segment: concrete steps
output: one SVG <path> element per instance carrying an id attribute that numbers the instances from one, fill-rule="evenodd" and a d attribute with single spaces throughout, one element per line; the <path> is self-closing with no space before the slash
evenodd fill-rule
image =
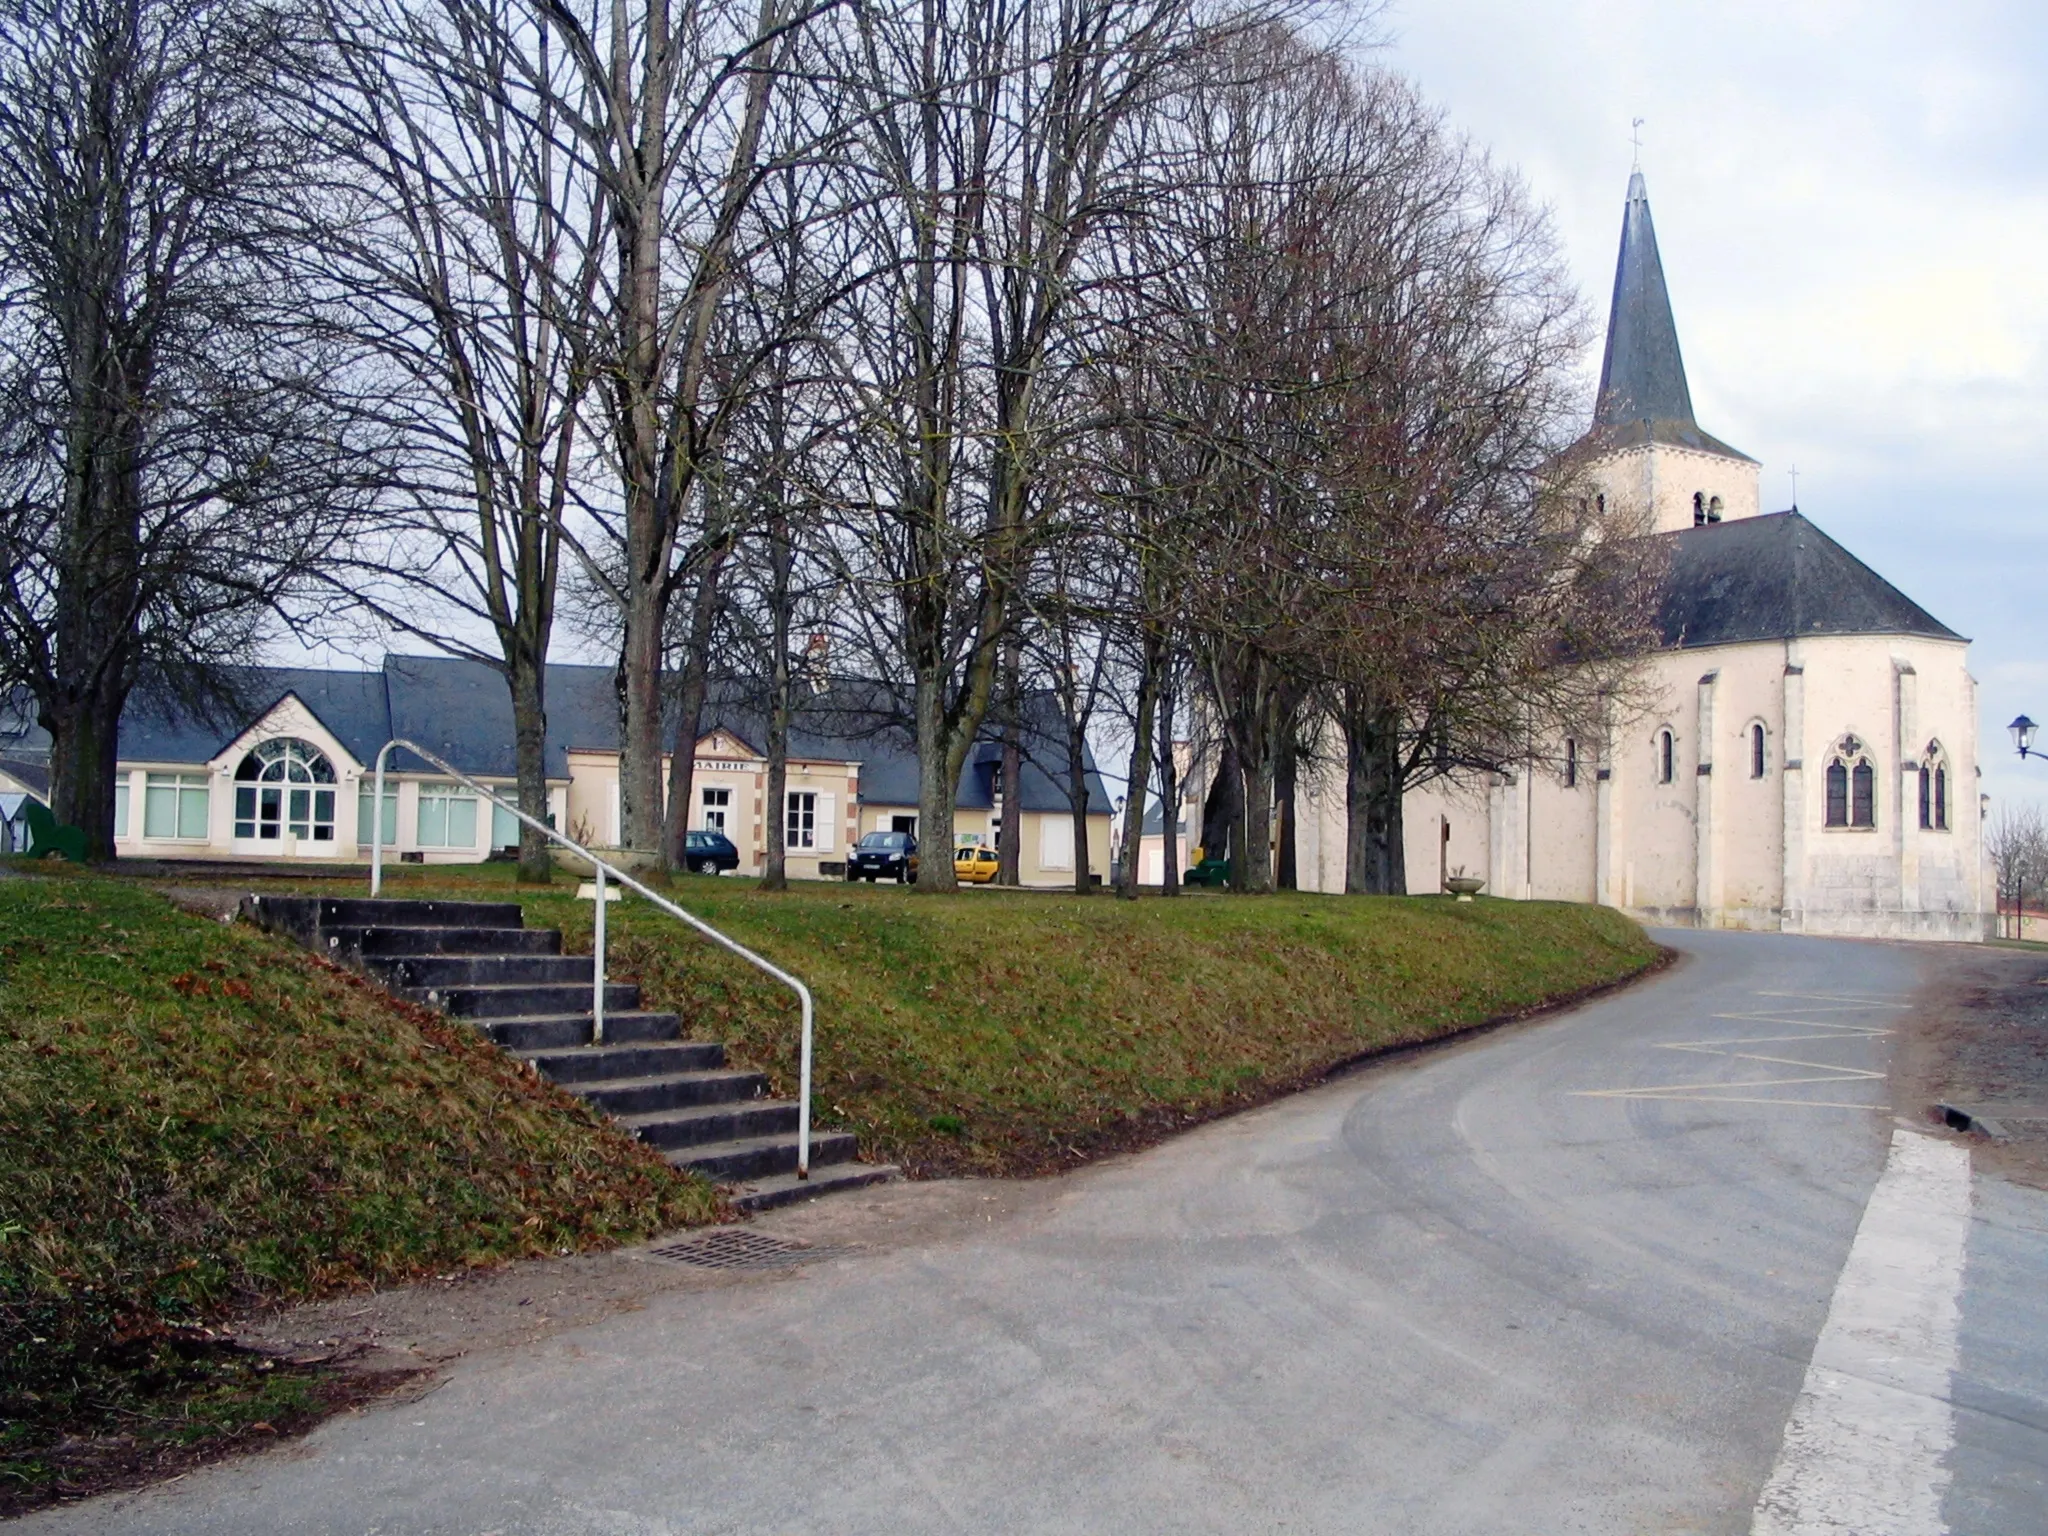
<path id="1" fill-rule="evenodd" d="M 641 1009 L 638 986 L 608 982 L 605 991 L 605 1042 L 592 1045 L 593 959 L 562 954 L 559 932 L 526 929 L 517 904 L 354 898 L 250 896 L 242 905 L 249 919 L 368 974 L 400 998 L 432 1007 L 468 1023 L 662 1152 L 669 1161 L 728 1187 L 731 1202 L 742 1209 L 763 1209 L 889 1179 L 895 1168 L 855 1163 L 856 1139 L 846 1132 L 813 1130 L 810 1179 L 796 1180 L 798 1104 L 769 1098 L 763 1074 L 727 1068 L 722 1044 L 682 1040 L 678 1015 Z"/>

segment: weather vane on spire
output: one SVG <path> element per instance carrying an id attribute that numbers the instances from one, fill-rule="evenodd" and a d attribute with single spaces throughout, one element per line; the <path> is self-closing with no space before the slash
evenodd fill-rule
<path id="1" fill-rule="evenodd" d="M 1636 171 L 1640 171 L 1640 152 L 1642 145 L 1640 130 L 1646 120 L 1640 117 L 1632 118 L 1631 129 L 1631 139 L 1634 151 L 1632 169 Z"/>

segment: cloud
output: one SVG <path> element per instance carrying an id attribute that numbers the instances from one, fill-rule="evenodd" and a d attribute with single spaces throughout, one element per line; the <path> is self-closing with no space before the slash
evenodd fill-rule
<path id="1" fill-rule="evenodd" d="M 1604 316 L 1630 161 L 1630 118 L 1643 117 L 1643 161 L 1697 412 L 1706 428 L 1762 460 L 1766 505 L 1786 505 L 1796 463 L 1801 508 L 1945 622 L 1974 637 L 1973 667 L 1981 681 L 1980 755 L 1991 793 L 2048 797 L 2048 770 L 2028 774 L 2011 754 L 2003 723 L 2022 711 L 2048 720 L 2048 312 L 2040 255 L 2048 249 L 2048 171 L 2037 149 L 2048 137 L 2048 7 L 2005 0 L 1962 0 L 1939 7 L 1899 0 L 1654 0 L 1620 5 L 1581 0 L 1397 0 L 1381 61 L 1406 72 L 1552 206 L 1569 260 L 1596 310 Z"/>

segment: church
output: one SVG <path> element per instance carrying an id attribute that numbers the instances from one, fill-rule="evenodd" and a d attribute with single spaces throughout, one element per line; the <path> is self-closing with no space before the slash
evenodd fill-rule
<path id="1" fill-rule="evenodd" d="M 1641 171 L 1630 178 L 1594 423 L 1582 450 L 1603 509 L 1641 519 L 1671 546 L 1658 617 L 1660 648 L 1643 663 L 1647 712 L 1606 722 L 1598 740 L 1561 739 L 1535 765 L 1413 789 L 1404 800 L 1408 890 L 1437 891 L 1450 873 L 1479 877 L 1494 896 L 1607 903 L 1651 924 L 1950 941 L 1985 938 L 1994 890 L 1983 863 L 1975 683 L 1968 670 L 1968 641 L 1925 611 L 1796 510 L 1762 511 L 1758 462 L 1703 430 L 1695 419 Z M 1342 769 L 1305 777 L 1296 792 L 1296 875 L 1302 889 L 1343 890 L 1345 823 Z"/>

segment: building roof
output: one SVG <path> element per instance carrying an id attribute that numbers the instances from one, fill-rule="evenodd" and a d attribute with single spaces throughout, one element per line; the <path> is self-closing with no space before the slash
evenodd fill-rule
<path id="1" fill-rule="evenodd" d="M 198 763 L 209 761 L 288 695 L 298 697 L 360 765 L 368 766 L 384 743 L 396 736 L 412 739 L 474 776 L 510 779 L 516 771 L 511 700 L 502 673 L 480 662 L 446 657 L 393 655 L 378 672 L 248 667 L 226 675 L 237 704 L 200 712 L 143 688 L 136 691 L 121 718 L 119 756 L 129 762 Z M 916 805 L 918 776 L 912 742 L 899 723 L 906 712 L 885 684 L 839 678 L 820 693 L 799 687 L 788 746 L 792 759 L 859 762 L 863 802 Z M 621 737 L 614 668 L 553 663 L 547 668 L 545 773 L 551 780 L 567 779 L 569 750 L 618 751 Z M 1027 811 L 1065 810 L 1063 733 L 1051 695 L 1040 695 L 1027 708 L 1020 804 Z M 702 734 L 723 727 L 760 752 L 766 745 L 765 715 L 742 688 L 723 682 L 710 689 L 701 723 Z M 986 809 L 992 802 L 993 767 L 1000 760 L 999 725 L 990 721 L 962 773 L 958 804 Z M 1086 760 L 1091 810 L 1106 814 L 1111 806 L 1091 755 Z M 417 770 L 423 766 L 399 753 L 393 766 Z"/>
<path id="2" fill-rule="evenodd" d="M 376 672 L 304 668 L 244 667 L 223 669 L 220 678 L 231 700 L 200 709 L 143 685 L 134 691 L 120 719 L 118 753 L 122 759 L 138 762 L 203 763 L 217 756 L 254 722 L 273 710 L 287 695 L 295 695 L 358 761 L 367 764 L 391 733 L 383 678 Z"/>
<path id="3" fill-rule="evenodd" d="M 48 758 L 34 758 L 16 755 L 0 754 L 0 773 L 21 785 L 37 799 L 47 802 L 49 796 L 50 778 Z"/>
<path id="4" fill-rule="evenodd" d="M 1658 535 L 1671 541 L 1671 559 L 1661 597 L 1659 623 L 1665 647 L 1690 648 L 1821 635 L 1881 634 L 1962 640 L 1794 509 Z"/>
<path id="5" fill-rule="evenodd" d="M 1695 419 L 1643 177 L 1638 169 L 1630 177 L 1591 439 L 1603 450 L 1613 450 L 1653 441 L 1741 459 L 1748 457 L 1703 431 Z"/>

